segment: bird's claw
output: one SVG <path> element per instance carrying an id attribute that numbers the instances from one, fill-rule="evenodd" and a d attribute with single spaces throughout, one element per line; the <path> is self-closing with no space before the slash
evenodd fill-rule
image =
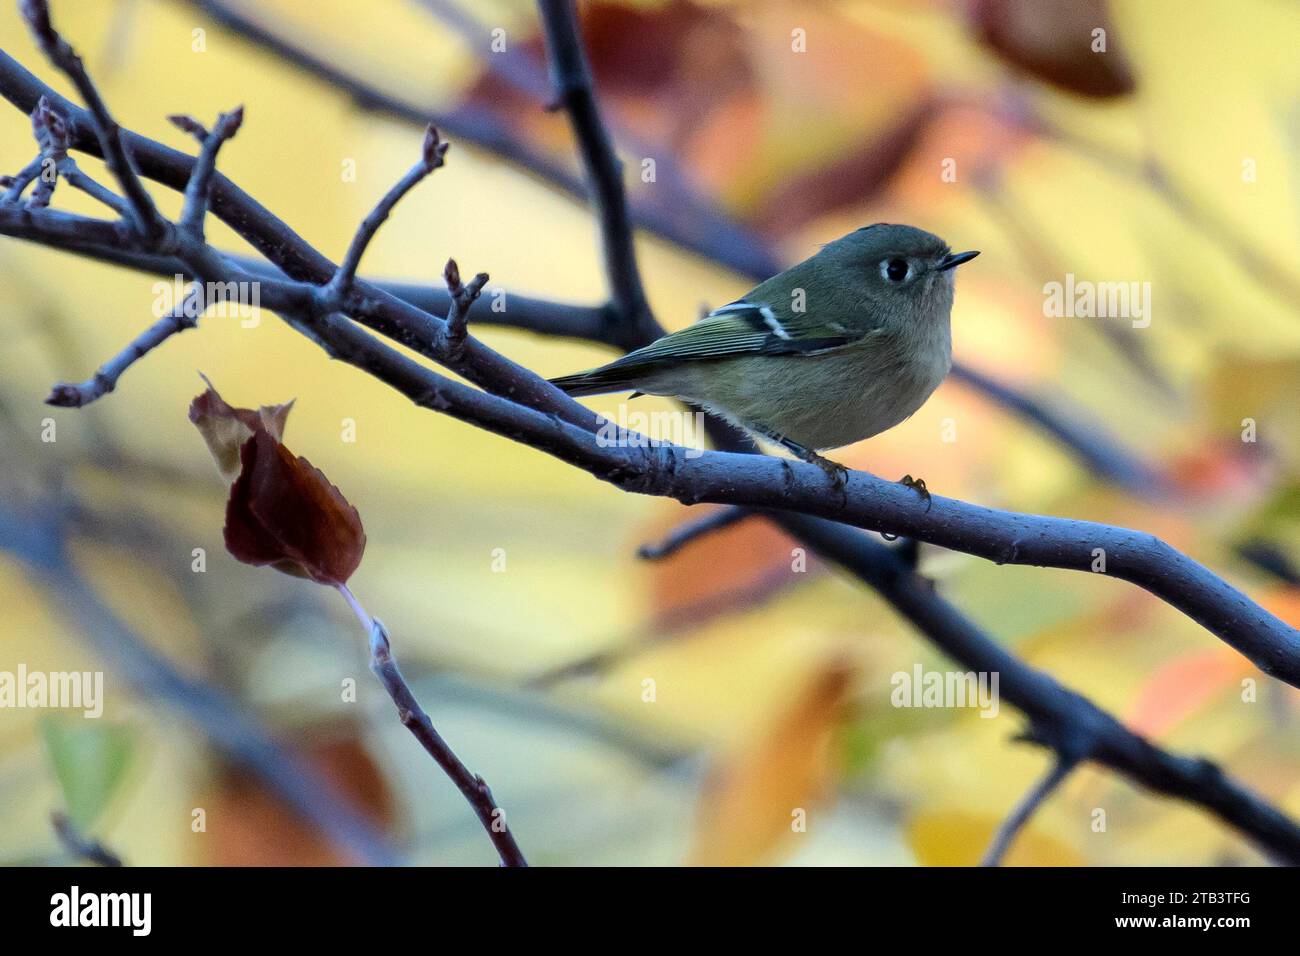
<path id="1" fill-rule="evenodd" d="M 924 480 L 919 478 L 913 478 L 909 473 L 900 479 L 899 483 L 918 492 L 926 504 L 926 511 L 928 512 L 932 505 L 931 495 L 927 488 Z"/>
<path id="2" fill-rule="evenodd" d="M 848 479 L 848 469 L 843 465 L 819 455 L 814 454 L 811 460 L 830 477 L 835 488 L 842 491 L 846 487 Z"/>

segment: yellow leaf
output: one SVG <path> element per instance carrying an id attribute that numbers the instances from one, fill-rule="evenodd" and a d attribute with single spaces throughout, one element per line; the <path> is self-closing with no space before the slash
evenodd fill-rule
<path id="1" fill-rule="evenodd" d="M 913 817 L 907 827 L 908 839 L 919 864 L 926 866 L 976 866 L 1002 822 L 1000 818 L 959 810 L 941 809 L 920 812 Z M 1020 866 L 1082 866 L 1087 861 L 1068 844 L 1035 827 L 1033 819 L 1019 832 L 1003 860 L 1003 865 Z"/>

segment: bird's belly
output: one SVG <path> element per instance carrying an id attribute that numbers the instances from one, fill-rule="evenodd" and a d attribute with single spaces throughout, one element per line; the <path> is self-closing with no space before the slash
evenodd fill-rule
<path id="1" fill-rule="evenodd" d="M 746 360 L 742 374 L 730 378 L 737 384 L 721 389 L 708 389 L 714 393 L 700 400 L 738 423 L 777 433 L 807 448 L 822 450 L 841 447 L 876 435 L 908 419 L 925 401 L 947 373 L 950 363 L 946 355 L 929 362 L 903 361 L 881 363 L 875 367 L 865 367 L 861 356 L 839 354 L 822 356 L 794 357 L 784 360 Z"/>

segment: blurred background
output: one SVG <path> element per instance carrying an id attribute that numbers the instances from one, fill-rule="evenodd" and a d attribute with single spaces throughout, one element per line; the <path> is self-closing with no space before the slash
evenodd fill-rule
<path id="1" fill-rule="evenodd" d="M 12 553 L 0 552 L 0 671 L 103 670 L 105 712 L 0 710 L 0 862 L 65 862 L 48 816 L 59 809 L 134 864 L 334 864 L 358 859 L 221 753 L 185 698 L 195 686 L 216 690 L 265 735 L 303 758 L 411 863 L 492 864 L 495 854 L 461 797 L 410 737 L 367 668 L 363 634 L 336 593 L 235 561 L 221 545 L 226 490 L 186 413 L 203 371 L 236 406 L 296 401 L 285 443 L 322 468 L 362 514 L 369 548 L 351 588 L 389 626 L 398 658 L 438 729 L 492 788 L 532 864 L 972 864 L 1051 755 L 1013 740 L 1026 724 L 1017 712 L 892 707 L 894 673 L 954 668 L 876 597 L 758 520 L 742 523 L 655 564 L 635 552 L 697 511 L 620 492 L 534 451 L 425 411 L 324 353 L 267 313 L 255 327 L 212 315 L 126 372 L 114 393 L 79 411 L 41 404 L 53 381 L 80 381 L 153 320 L 154 278 L 7 239 L 0 246 L 0 501 L 39 528 L 52 510 L 68 523 L 74 576 L 37 576 Z M 580 11 L 600 98 L 624 160 L 633 205 L 679 235 L 638 234 L 644 280 L 659 320 L 674 329 L 745 292 L 765 265 L 781 269 L 849 230 L 877 221 L 910 222 L 984 255 L 962 270 L 953 317 L 956 358 L 972 375 L 950 379 L 908 423 L 836 457 L 883 476 L 922 475 L 934 492 L 996 507 L 1134 526 L 1161 536 L 1300 626 L 1300 320 L 1300 7 L 1284 1 L 670 2 L 582 3 Z M 407 197 L 370 247 L 362 273 L 437 285 L 448 256 L 509 292 L 596 305 L 605 294 L 595 226 L 586 205 L 456 131 L 493 122 L 515 139 L 510 152 L 577 173 L 565 118 L 550 113 L 535 5 L 513 2 L 62 0 L 53 9 L 123 126 L 192 153 L 165 116 L 247 108 L 219 168 L 328 256 L 341 256 L 358 222 L 418 155 L 420 125 L 360 107 L 353 95 L 211 16 L 231 11 L 355 83 L 445 121 L 449 163 Z M 1293 816 L 1300 815 L 1299 699 L 1196 624 L 1137 588 L 1089 574 L 1008 566 L 923 547 L 920 570 L 996 639 L 1171 750 L 1208 756 Z M 1008 856 L 1012 865 L 1254 864 L 1264 857 L 1214 818 L 1085 766 L 1035 816 Z M 1046 315 L 1044 286 L 1067 279 L 1150 283 L 1150 322 Z M 478 326 L 488 344 L 547 376 L 608 361 L 609 348 Z M 1077 426 L 1074 446 L 977 386 L 985 375 Z M 6 2 L 0 23 L 4 51 L 69 96 Z M 0 169 L 13 174 L 35 155 L 27 116 L 0 108 Z M 193 681 L 170 694 L 137 688 L 141 648 Z M 711 240 L 691 211 L 703 209 L 734 232 Z M 208 231 L 220 248 L 250 251 L 223 223 Z M 55 207 L 101 214 L 62 186 Z M 153 185 L 161 210 L 175 216 L 179 197 Z M 108 182 L 102 163 L 79 155 L 83 169 Z M 586 400 L 613 414 L 620 396 Z"/>

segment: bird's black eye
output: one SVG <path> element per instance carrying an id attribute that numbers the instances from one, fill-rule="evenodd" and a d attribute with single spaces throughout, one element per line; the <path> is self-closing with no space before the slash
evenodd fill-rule
<path id="1" fill-rule="evenodd" d="M 888 280 L 892 282 L 902 282 L 908 277 L 909 271 L 909 264 L 905 259 L 899 258 L 890 258 L 884 264 L 883 273 Z"/>

